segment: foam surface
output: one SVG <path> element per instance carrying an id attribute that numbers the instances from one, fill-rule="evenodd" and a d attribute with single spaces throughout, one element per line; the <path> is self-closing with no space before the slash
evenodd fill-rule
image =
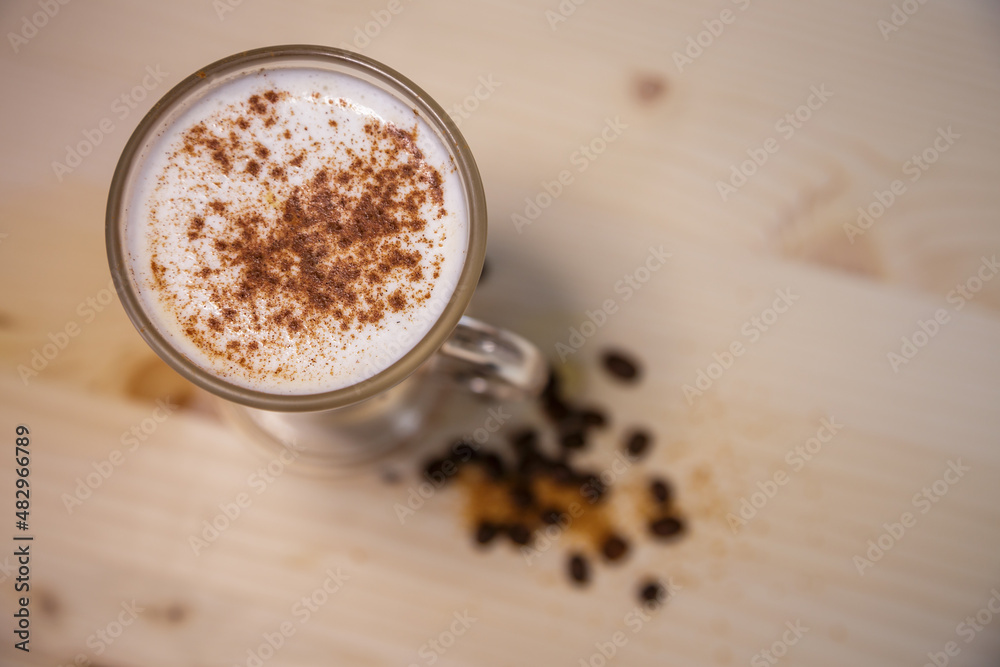
<path id="1" fill-rule="evenodd" d="M 464 264 L 469 233 L 464 190 L 448 151 L 412 108 L 372 85 L 347 75 L 308 68 L 252 74 L 225 84 L 179 116 L 151 147 L 128 203 L 126 240 L 133 276 L 148 314 L 169 342 L 200 367 L 234 384 L 274 394 L 312 394 L 350 386 L 390 366 L 423 338 L 449 301 Z"/>

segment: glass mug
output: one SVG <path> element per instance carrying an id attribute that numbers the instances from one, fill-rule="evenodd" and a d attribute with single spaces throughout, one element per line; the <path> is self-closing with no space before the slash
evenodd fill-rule
<path id="1" fill-rule="evenodd" d="M 547 378 L 547 364 L 537 347 L 519 336 L 487 325 L 464 315 L 479 279 L 485 256 L 487 217 L 482 181 L 469 147 L 446 112 L 419 87 L 395 71 L 367 57 L 341 49 L 308 45 L 288 45 L 252 50 L 217 61 L 183 80 L 154 105 L 132 134 L 121 155 L 111 184 L 106 215 L 106 244 L 111 273 L 126 313 L 145 341 L 168 364 L 188 380 L 225 400 L 229 416 L 256 440 L 275 448 L 286 447 L 294 451 L 297 463 L 332 469 L 373 459 L 419 435 L 446 386 L 455 382 L 466 390 L 498 400 L 519 400 L 539 394 Z M 140 288 L 132 271 L 127 241 L 128 204 L 137 185 L 137 176 L 160 135 L 192 105 L 240 76 L 283 68 L 306 68 L 345 74 L 382 90 L 411 107 L 446 147 L 457 169 L 467 207 L 468 239 L 464 265 L 448 302 L 427 333 L 398 359 L 351 386 L 314 394 L 279 394 L 241 387 L 194 363 L 160 331 L 139 294 Z"/>

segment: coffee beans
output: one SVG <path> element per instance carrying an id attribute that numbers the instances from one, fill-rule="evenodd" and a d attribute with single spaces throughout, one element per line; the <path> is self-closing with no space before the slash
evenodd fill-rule
<path id="1" fill-rule="evenodd" d="M 651 521 L 649 527 L 652 534 L 659 538 L 673 538 L 678 536 L 684 532 L 685 527 L 683 521 L 677 517 L 668 516 Z"/>
<path id="2" fill-rule="evenodd" d="M 527 545 L 531 539 L 531 532 L 528 527 L 521 523 L 514 523 L 507 527 L 507 533 L 511 540 L 513 542 L 518 545 Z"/>
<path id="3" fill-rule="evenodd" d="M 660 505 L 665 505 L 670 502 L 672 495 L 672 489 L 665 480 L 659 478 L 655 478 L 650 481 L 649 490 L 654 502 Z"/>
<path id="4" fill-rule="evenodd" d="M 635 430 L 629 433 L 625 442 L 625 450 L 631 459 L 638 459 L 644 456 L 649 448 L 652 440 L 648 432 L 641 430 Z"/>
<path id="5" fill-rule="evenodd" d="M 503 479 L 505 472 L 505 468 L 502 459 L 496 454 L 492 452 L 484 453 L 479 462 L 488 478 L 495 482 Z"/>
<path id="6" fill-rule="evenodd" d="M 499 531 L 499 529 L 497 525 L 491 522 L 485 521 L 481 521 L 477 527 L 475 537 L 476 542 L 483 545 L 490 543 L 495 538 Z"/>
<path id="7" fill-rule="evenodd" d="M 535 501 L 534 495 L 530 488 L 525 484 L 517 484 L 511 489 L 510 494 L 511 500 L 515 507 L 522 509 L 526 509 L 532 507 Z"/>
<path id="8" fill-rule="evenodd" d="M 446 481 L 448 476 L 445 470 L 447 460 L 442 458 L 434 458 L 426 461 L 424 468 L 424 476 L 430 480 L 441 480 Z"/>
<path id="9" fill-rule="evenodd" d="M 607 537 L 602 546 L 602 552 L 606 560 L 613 562 L 619 560 L 626 555 L 629 550 L 629 545 L 622 537 L 616 534 L 612 534 Z"/>
<path id="10" fill-rule="evenodd" d="M 637 382 L 640 376 L 640 370 L 637 362 L 625 353 L 615 350 L 608 350 L 603 353 L 601 357 L 601 361 L 606 371 L 615 378 L 625 382 Z"/>
<path id="11" fill-rule="evenodd" d="M 562 517 L 562 513 L 558 509 L 552 508 L 547 508 L 541 512 L 540 517 L 543 522 L 548 525 L 553 525 L 558 524 Z"/>
<path id="12" fill-rule="evenodd" d="M 590 581 L 590 570 L 589 563 L 585 557 L 577 552 L 570 555 L 568 563 L 568 570 L 571 580 L 579 584 L 584 584 Z"/>
<path id="13" fill-rule="evenodd" d="M 586 443 L 584 431 L 579 430 L 575 430 L 563 434 L 560 438 L 560 445 L 565 449 L 578 450 L 583 449 Z"/>
<path id="14" fill-rule="evenodd" d="M 593 562 L 608 564 L 624 563 L 633 550 L 643 545 L 618 530 L 613 517 L 615 496 L 619 487 L 631 487 L 643 478 L 630 464 L 647 456 L 654 440 L 650 431 L 637 427 L 620 434 L 601 434 L 612 421 L 604 409 L 594 406 L 582 407 L 564 396 L 561 380 L 553 370 L 536 408 L 545 419 L 511 429 L 505 436 L 510 448 L 495 451 L 461 440 L 452 444 L 446 454 L 425 462 L 423 473 L 430 478 L 454 477 L 467 492 L 480 519 L 473 530 L 474 543 L 485 546 L 502 538 L 517 548 L 530 563 L 559 540 L 565 531 L 574 534 L 564 545 L 578 544 L 582 536 L 584 544 L 573 548 L 566 560 L 568 578 L 576 585 L 586 585 L 594 578 Z M 647 526 L 647 537 L 666 542 L 685 533 L 685 525 L 673 506 L 673 489 L 666 479 L 655 475 L 646 480 L 646 495 L 642 496 L 653 510 Z M 614 465 L 597 463 L 591 468 L 579 464 L 585 450 L 617 437 L 630 462 L 617 453 Z M 636 381 L 640 375 L 638 364 L 623 353 L 608 353 L 602 358 L 605 368 L 620 380 Z M 651 579 L 641 582 L 640 600 L 657 603 L 666 597 L 660 584 Z M 594 452 L 596 462 L 609 452 Z"/>
<path id="15" fill-rule="evenodd" d="M 584 410 L 580 413 L 581 419 L 584 425 L 588 427 L 593 427 L 602 428 L 606 426 L 608 422 L 606 414 L 598 408 L 589 408 Z"/>
<path id="16" fill-rule="evenodd" d="M 532 452 L 536 451 L 538 443 L 538 435 L 537 431 L 531 428 L 525 428 L 515 432 L 510 438 L 510 441 L 513 446 L 516 453 L 521 454 L 528 452 Z"/>
<path id="17" fill-rule="evenodd" d="M 639 597 L 640 601 L 646 604 L 653 604 L 658 605 L 663 603 L 666 599 L 666 592 L 660 582 L 652 579 L 647 579 L 639 585 Z"/>
<path id="18" fill-rule="evenodd" d="M 464 441 L 458 441 L 453 445 L 452 450 L 453 454 L 452 459 L 458 462 L 465 462 L 479 459 L 479 455 L 476 448 L 469 443 Z"/>

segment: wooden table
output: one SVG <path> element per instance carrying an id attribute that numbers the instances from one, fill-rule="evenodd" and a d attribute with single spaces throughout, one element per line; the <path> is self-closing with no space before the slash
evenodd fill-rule
<path id="1" fill-rule="evenodd" d="M 14 546 L 2 549 L 3 665 L 178 666 L 267 665 L 851 665 L 994 664 L 1000 652 L 1000 535 L 1000 315 L 1000 285 L 993 262 L 1000 244 L 1000 86 L 1000 10 L 990 2 L 723 0 L 699 3 L 587 0 L 516 3 L 400 0 L 345 3 L 210 0 L 164 3 L 5 2 L 0 17 L 8 42 L 0 59 L 4 84 L 0 312 L 0 421 L 12 450 L 17 423 L 31 428 L 31 653 L 13 649 Z M 334 481 L 281 473 L 258 494 L 249 481 L 263 462 L 217 415 L 217 404 L 178 378 L 145 348 L 110 290 L 103 241 L 104 201 L 115 162 L 132 129 L 157 96 L 203 64 L 244 49 L 283 42 L 353 47 L 404 72 L 455 114 L 480 164 L 491 210 L 490 273 L 472 311 L 532 337 L 551 355 L 608 298 L 618 310 L 568 360 L 578 393 L 613 410 L 615 430 L 641 423 L 656 433 L 657 446 L 642 470 L 661 469 L 675 481 L 691 534 L 670 548 L 642 545 L 621 568 L 602 568 L 592 587 L 576 591 L 565 582 L 562 544 L 529 566 L 512 548 L 474 552 L 457 492 L 438 492 L 402 526 L 393 509 L 418 482 L 411 452 L 395 462 L 403 480 L 389 485 L 374 471 Z M 645 361 L 645 380 L 626 390 L 596 371 L 595 359 L 608 344 L 632 350 Z M 648 573 L 674 583 L 667 607 L 637 623 L 633 582 Z M 198 555 L 189 543 L 242 492 L 253 502 Z M 631 294 L 614 288 L 661 246 L 671 257 Z M 13 451 L 2 465 L 3 502 L 13 504 Z M 555 198 L 542 196 L 563 171 L 572 179 Z M 642 484 L 636 469 L 620 478 L 624 493 Z M 484 417 L 471 410 L 455 432 Z M 599 443 L 609 457 L 616 434 Z"/>

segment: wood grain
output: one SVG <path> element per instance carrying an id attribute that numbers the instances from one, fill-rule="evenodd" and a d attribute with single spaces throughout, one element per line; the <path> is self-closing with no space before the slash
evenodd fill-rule
<path id="1" fill-rule="evenodd" d="M 692 533 L 673 547 L 641 545 L 621 569 L 601 568 L 592 588 L 577 592 L 564 582 L 562 544 L 530 565 L 513 549 L 473 550 L 458 491 L 441 491 L 401 526 L 394 509 L 416 483 L 417 450 L 389 462 L 403 477 L 397 485 L 384 483 L 378 469 L 336 480 L 283 472 L 258 495 L 249 479 L 266 461 L 220 419 L 215 401 L 189 386 L 147 351 L 110 292 L 103 242 L 104 201 L 113 168 L 128 134 L 159 94 L 205 63 L 242 49 L 281 42 L 348 44 L 387 3 L 245 2 L 219 17 L 212 2 L 68 4 L 18 51 L 2 49 L 0 68 L 7 89 L 0 170 L 0 358 L 0 424 L 28 423 L 33 430 L 33 652 L 0 646 L 3 665 L 69 665 L 78 654 L 99 665 L 239 665 L 286 621 L 296 630 L 267 665 L 428 665 L 432 658 L 419 651 L 464 612 L 475 619 L 435 665 L 580 665 L 621 630 L 626 638 L 615 665 L 752 665 L 796 621 L 809 628 L 780 661 L 805 665 L 920 665 L 955 640 L 958 665 L 992 664 L 1000 654 L 1000 622 L 989 623 L 967 643 L 956 627 L 988 603 L 998 581 L 1000 340 L 1000 281 L 988 281 L 960 311 L 947 296 L 998 251 L 1000 12 L 988 1 L 928 2 L 885 40 L 876 22 L 891 17 L 892 3 L 766 0 L 683 3 L 587 0 L 553 29 L 546 16 L 558 2 L 401 2 L 402 9 L 362 51 L 404 72 L 459 118 L 483 174 L 491 212 L 490 275 L 477 293 L 472 313 L 531 336 L 548 354 L 608 298 L 620 307 L 565 367 L 579 395 L 608 406 L 616 421 L 593 461 L 606 466 L 622 427 L 644 424 L 658 436 L 654 456 L 619 479 L 624 498 L 637 494 L 648 471 L 665 470 L 675 481 Z M 167 397 L 179 407 L 81 505 L 68 512 L 64 500 Z M 606 345 L 624 346 L 643 357 L 647 380 L 628 392 L 596 372 L 597 353 Z M 633 633 L 634 584 L 652 573 L 679 587 L 670 603 Z M 58 180 L 51 165 L 106 116 L 116 126 L 72 173 Z M 853 244 L 844 229 L 896 179 L 905 180 L 905 193 Z M 241 492 L 253 503 L 198 556 L 189 540 Z M 70 322 L 81 332 L 36 376 L 23 383 L 17 369 Z M 893 369 L 887 357 L 941 308 L 949 319 L 910 362 Z M 724 202 L 716 184 L 772 137 L 779 148 Z M 565 169 L 573 183 L 520 233 L 512 219 Z M 679 69 L 673 56 L 726 9 L 735 17 L 693 62 Z M 661 245 L 672 257 L 628 300 L 614 287 Z M 916 522 L 861 575 L 855 561 L 906 511 Z M 99 656 L 92 636 L 133 600 L 145 611 Z M 904 166 L 948 126 L 960 137 L 913 181 Z M 162 82 L 121 119 L 112 104 L 142 81 L 147 65 L 167 72 Z M 776 125 L 822 85 L 833 94 L 787 139 Z M 736 531 L 728 518 L 780 470 L 788 480 Z M 786 459 L 816 434 L 824 418 L 844 425 L 800 470 Z M 701 395 L 684 394 L 735 341 L 746 349 Z M 616 120 L 626 128 L 582 171 L 573 156 Z M 461 403 L 435 438 L 474 428 L 487 406 Z M 339 567 L 344 585 L 302 623 L 300 598 L 314 594 Z M 795 294 L 793 305 L 755 338 L 744 333 L 776 300 L 776 289 Z M 15 32 L 39 8 L 30 1 L 0 7 L 0 24 Z M 484 79 L 500 83 L 484 99 L 467 102 Z M 950 464 L 969 468 L 953 485 L 941 486 Z M 937 482 L 946 492 L 935 502 L 914 499 Z M 631 535 L 642 529 L 636 517 L 624 511 L 619 519 Z M 3 574 L 4 610 L 14 608 L 11 579 Z M 5 461 L 0 484 L 11 489 L 13 472 Z"/>

